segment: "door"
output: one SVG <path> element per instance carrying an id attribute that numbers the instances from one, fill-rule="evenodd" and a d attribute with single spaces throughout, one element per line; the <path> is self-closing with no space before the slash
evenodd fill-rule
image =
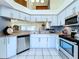
<path id="1" fill-rule="evenodd" d="M 48 48 L 56 48 L 56 41 L 55 36 L 51 36 L 53 37 L 48 37 Z"/>
<path id="2" fill-rule="evenodd" d="M 40 40 L 38 37 L 31 37 L 30 40 L 30 48 L 39 48 Z"/>
<path id="3" fill-rule="evenodd" d="M 48 42 L 48 39 L 45 37 L 40 37 L 40 41 L 39 39 L 40 44 L 39 48 L 47 48 L 48 43 L 47 45 Z"/>
<path id="4" fill-rule="evenodd" d="M 17 40 L 16 36 L 9 36 L 11 37 L 6 37 L 7 41 L 7 57 L 10 57 L 16 55 L 16 48 L 17 44 L 16 46 Z"/>
<path id="5" fill-rule="evenodd" d="M 4 37 L 0 37 L 0 58 L 6 58 L 6 38 Z"/>

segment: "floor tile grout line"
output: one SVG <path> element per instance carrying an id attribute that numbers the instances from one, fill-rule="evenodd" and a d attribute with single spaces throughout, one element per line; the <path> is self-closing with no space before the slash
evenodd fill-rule
<path id="1" fill-rule="evenodd" d="M 35 50 L 34 53 L 35 51 L 34 59 L 35 59 L 36 53 L 36 48 Z"/>
<path id="2" fill-rule="evenodd" d="M 42 49 L 42 55 L 43 59 L 44 59 L 43 51 L 43 47 Z"/>
<path id="3" fill-rule="evenodd" d="M 53 59 L 53 55 L 52 57 L 50 50 L 49 52 L 49 48 L 48 51 L 51 57 L 51 59 Z"/>

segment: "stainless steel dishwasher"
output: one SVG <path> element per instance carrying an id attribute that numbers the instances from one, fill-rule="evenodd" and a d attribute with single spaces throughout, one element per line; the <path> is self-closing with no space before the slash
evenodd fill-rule
<path id="1" fill-rule="evenodd" d="M 19 54 L 25 51 L 30 49 L 30 35 L 20 35 L 22 36 L 17 36 L 17 54 Z"/>

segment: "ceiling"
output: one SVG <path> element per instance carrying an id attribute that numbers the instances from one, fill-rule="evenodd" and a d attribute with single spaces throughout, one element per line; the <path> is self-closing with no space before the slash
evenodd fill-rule
<path id="1" fill-rule="evenodd" d="M 1 4 L 11 5 L 14 8 L 18 9 L 22 11 L 29 13 L 29 14 L 35 14 L 36 13 L 36 14 L 43 14 L 44 13 L 44 14 L 49 14 L 50 13 L 50 14 L 57 14 L 62 11 L 65 7 L 67 7 L 69 4 L 71 4 L 74 0 L 50 0 L 50 10 L 43 10 L 42 12 L 41 10 L 35 11 L 35 10 L 30 10 L 30 9 L 27 9 L 23 7 L 20 7 L 20 5 L 16 4 L 14 1 L 11 0 L 0 0 L 0 6 Z M 5 3 L 5 1 L 7 2 L 7 3 Z M 8 2 L 9 4 L 7 4 Z M 26 10 L 28 10 L 28 12 Z M 2 1 L 2 3 L 1 2 Z M 4 1 L 4 3 L 3 2 Z M 15 5 L 17 5 L 15 6 Z M 19 7 L 20 7 L 20 8 Z M 33 11 L 33 12 L 32 12 Z"/>
<path id="2" fill-rule="evenodd" d="M 61 7 L 61 5 L 63 5 L 65 1 L 66 0 L 50 0 L 50 8 L 54 10 L 55 10 Z"/>
<path id="3" fill-rule="evenodd" d="M 75 0 L 50 0 L 50 9 L 54 11 L 55 12 L 60 12 L 62 10 L 74 1 Z"/>

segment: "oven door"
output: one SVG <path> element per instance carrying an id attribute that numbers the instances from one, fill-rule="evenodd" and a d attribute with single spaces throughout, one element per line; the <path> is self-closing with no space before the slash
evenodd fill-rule
<path id="1" fill-rule="evenodd" d="M 62 48 L 72 56 L 74 56 L 74 45 L 71 44 L 65 41 L 60 39 L 60 47 Z"/>

